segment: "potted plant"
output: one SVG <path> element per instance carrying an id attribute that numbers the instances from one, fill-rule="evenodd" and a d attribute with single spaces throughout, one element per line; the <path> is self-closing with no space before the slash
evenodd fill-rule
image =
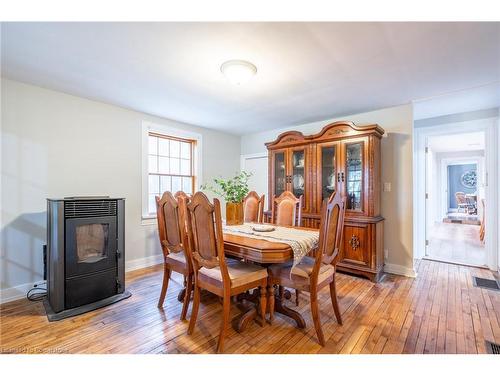
<path id="1" fill-rule="evenodd" d="M 207 184 L 202 185 L 201 188 L 212 192 L 224 198 L 226 202 L 226 225 L 239 225 L 243 224 L 243 200 L 249 191 L 248 184 L 248 179 L 253 175 L 245 171 L 242 171 L 230 179 L 215 178 L 213 179 L 215 186 Z"/>

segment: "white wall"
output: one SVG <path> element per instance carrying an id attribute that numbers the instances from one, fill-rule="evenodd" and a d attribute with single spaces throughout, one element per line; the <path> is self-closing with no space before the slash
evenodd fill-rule
<path id="1" fill-rule="evenodd" d="M 412 106 L 409 104 L 380 110 L 321 121 L 246 135 L 241 138 L 241 150 L 243 155 L 266 152 L 264 143 L 274 140 L 280 133 L 290 130 L 297 130 L 307 134 L 316 133 L 329 123 L 340 120 L 347 120 L 352 121 L 359 125 L 377 123 L 385 129 L 387 136 L 382 139 L 382 182 L 390 182 L 392 186 L 392 192 L 382 192 L 382 214 L 386 220 L 384 226 L 384 248 L 388 250 L 388 257 L 386 261 L 388 271 L 409 274 L 413 274 L 412 215 L 412 143 L 413 121 Z"/>
<path id="2" fill-rule="evenodd" d="M 201 134 L 203 138 L 202 157 L 202 183 L 216 176 L 229 176 L 238 171 L 240 166 L 240 141 L 239 137 L 184 124 L 14 81 L 3 79 L 1 94 L 2 145 L 1 246 L 1 288 L 5 299 L 17 291 L 13 288 L 24 289 L 19 285 L 41 280 L 43 276 L 42 246 L 46 241 L 46 198 L 80 195 L 107 195 L 126 198 L 126 261 L 129 268 L 161 259 L 155 225 L 141 225 L 141 125 L 143 120 L 176 127 Z"/>

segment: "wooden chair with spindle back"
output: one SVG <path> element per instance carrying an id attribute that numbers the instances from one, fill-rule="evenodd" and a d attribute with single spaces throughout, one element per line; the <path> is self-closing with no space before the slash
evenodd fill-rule
<path id="1" fill-rule="evenodd" d="M 250 191 L 244 199 L 243 202 L 244 222 L 248 222 L 261 223 L 263 222 L 263 211 L 265 199 L 265 195 L 260 196 L 254 191 Z"/>
<path id="2" fill-rule="evenodd" d="M 259 266 L 231 259 L 226 259 L 224 253 L 224 245 L 221 214 L 219 200 L 215 199 L 212 205 L 204 193 L 196 192 L 186 207 L 188 231 L 195 278 L 194 297 L 190 321 L 188 330 L 188 334 L 192 334 L 196 323 L 200 300 L 200 290 L 204 289 L 223 298 L 223 315 L 217 347 L 218 354 L 223 351 L 224 340 L 229 323 L 230 303 L 231 297 L 258 287 L 260 291 L 260 309 L 261 325 L 265 323 L 266 301 L 267 270 Z"/>
<path id="3" fill-rule="evenodd" d="M 167 191 L 161 197 L 156 197 L 158 229 L 160 242 L 164 257 L 164 269 L 163 282 L 158 307 L 162 308 L 167 291 L 170 277 L 172 271 L 182 274 L 185 280 L 185 288 L 178 298 L 179 301 L 183 301 L 183 306 L 180 319 L 185 320 L 189 304 L 191 293 L 193 287 L 194 277 L 186 228 L 186 220 L 184 207 L 189 201 L 189 196 L 183 192 L 177 192 L 174 197 L 171 192 Z"/>
<path id="4" fill-rule="evenodd" d="M 273 224 L 281 226 L 301 226 L 302 220 L 302 202 L 303 198 L 302 194 L 298 199 L 291 191 L 284 191 L 279 197 L 273 196 L 273 199 L 271 220 Z"/>
<path id="5" fill-rule="evenodd" d="M 318 303 L 318 292 L 328 284 L 330 288 L 330 294 L 335 315 L 338 323 L 342 325 L 342 321 L 337 299 L 335 280 L 335 268 L 339 251 L 342 241 L 345 207 L 345 200 L 338 194 L 334 193 L 328 201 L 324 201 L 322 206 L 318 250 L 314 257 L 305 256 L 299 264 L 292 268 L 292 262 L 282 265 L 273 265 L 268 268 L 270 284 L 283 286 L 309 292 L 312 316 L 319 343 L 324 346 L 325 342 L 321 324 Z M 273 320 L 273 311 L 271 310 L 271 320 Z"/>

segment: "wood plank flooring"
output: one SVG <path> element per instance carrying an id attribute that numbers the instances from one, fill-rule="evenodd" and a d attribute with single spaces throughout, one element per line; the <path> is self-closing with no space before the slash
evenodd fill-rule
<path id="1" fill-rule="evenodd" d="M 418 265 L 418 277 L 414 279 L 389 275 L 379 284 L 343 274 L 338 274 L 338 295 L 344 323 L 341 327 L 335 320 L 327 288 L 320 293 L 320 308 L 326 342 L 325 348 L 318 345 L 310 314 L 309 296 L 302 292 L 299 309 L 306 320 L 307 328 L 298 330 L 290 320 L 277 314 L 273 325 L 260 326 L 252 322 L 244 333 L 240 334 L 231 329 L 225 345 L 226 353 L 486 353 L 484 340 L 500 343 L 500 292 L 473 287 L 471 275 L 494 278 L 489 270 L 423 260 Z M 175 299 L 181 286 L 181 278 L 175 277 L 170 283 L 164 309 L 156 308 L 161 283 L 161 266 L 157 266 L 127 273 L 127 287 L 132 293 L 132 297 L 117 304 L 76 317 L 58 322 L 48 323 L 41 302 L 16 301 L 0 306 L 1 332 L 0 350 L 4 353 L 214 353 L 221 317 L 221 306 L 218 299 L 208 293 L 203 294 L 197 326 L 192 336 L 186 336 L 187 322 L 178 321 L 182 305 Z M 232 317 L 240 313 L 233 305 Z"/>
<path id="2" fill-rule="evenodd" d="M 462 264 L 485 267 L 486 263 L 486 251 L 484 245 L 481 243 L 479 234 L 480 226 L 476 225 L 451 223 L 442 223 L 435 223 L 431 226 L 429 235 L 428 258 L 436 260 L 440 260 L 455 263 Z"/>

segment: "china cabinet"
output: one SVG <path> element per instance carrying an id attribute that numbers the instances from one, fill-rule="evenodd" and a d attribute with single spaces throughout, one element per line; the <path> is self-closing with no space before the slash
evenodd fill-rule
<path id="1" fill-rule="evenodd" d="M 380 214 L 380 143 L 384 130 L 377 125 L 358 126 L 351 122 L 340 121 L 325 126 L 319 133 L 307 136 L 297 131 L 291 131 L 281 134 L 274 142 L 265 143 L 269 153 L 269 208 L 274 194 L 278 196 L 285 191 L 291 191 L 296 197 L 303 196 L 302 226 L 315 228 L 319 228 L 322 201 L 336 191 L 346 197 L 346 212 L 343 241 L 337 266 L 339 270 L 349 272 L 368 277 L 374 281 L 378 281 L 382 273 L 383 265 L 383 218 Z M 271 212 L 265 212 L 268 221 Z"/>

